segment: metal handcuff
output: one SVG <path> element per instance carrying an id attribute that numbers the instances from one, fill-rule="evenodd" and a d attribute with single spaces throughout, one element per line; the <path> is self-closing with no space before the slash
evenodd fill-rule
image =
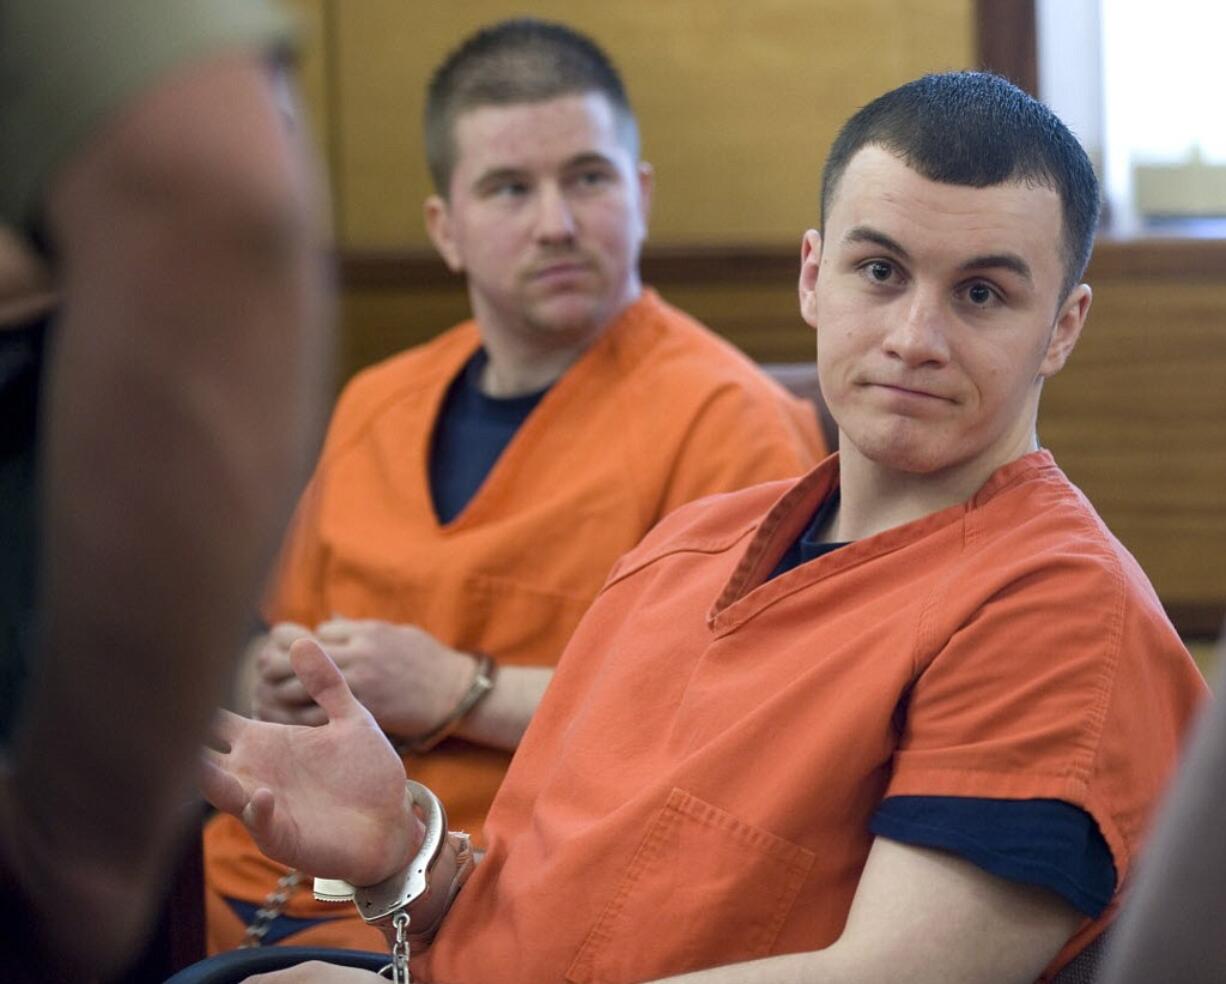
<path id="1" fill-rule="evenodd" d="M 413 802 L 425 813 L 425 833 L 419 850 L 406 867 L 378 884 L 357 888 L 343 880 L 314 878 L 314 898 L 323 902 L 354 902 L 364 921 L 380 929 L 391 943 L 392 962 L 379 972 L 397 984 L 410 984 L 409 967 L 410 947 L 408 906 L 430 894 L 429 873 L 439 858 L 447 835 L 446 813 L 438 797 L 427 787 L 411 780 L 405 781 Z M 466 873 L 459 864 L 453 888 L 457 888 Z M 467 844 L 467 834 L 452 835 L 463 840 L 462 854 Z M 471 864 L 471 853 L 466 863 Z"/>

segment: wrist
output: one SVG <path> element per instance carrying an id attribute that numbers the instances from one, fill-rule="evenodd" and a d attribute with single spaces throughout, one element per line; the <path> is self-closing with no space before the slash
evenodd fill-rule
<path id="1" fill-rule="evenodd" d="M 425 833 L 417 850 L 409 860 L 389 876 L 373 884 L 356 886 L 348 882 L 317 877 L 314 882 L 315 898 L 320 901 L 342 902 L 352 900 L 363 920 L 384 932 L 395 953 L 401 951 L 404 942 L 421 944 L 430 942 L 455 896 L 475 866 L 468 835 L 460 832 L 448 833 L 445 810 L 436 796 L 421 784 L 408 780 L 405 785 L 412 802 L 425 811 Z"/>
<path id="2" fill-rule="evenodd" d="M 442 719 L 426 732 L 397 742 L 397 750 L 402 753 L 425 754 L 459 730 L 465 721 L 488 696 L 494 688 L 497 675 L 497 665 L 492 658 L 484 653 L 469 657 L 474 661 L 474 668 L 466 689 L 452 708 Z"/>
<path id="3" fill-rule="evenodd" d="M 415 947 L 424 947 L 431 944 L 444 918 L 451 907 L 457 894 L 471 874 L 475 866 L 475 859 L 469 836 L 466 832 L 456 831 L 448 833 L 444 849 L 430 875 L 430 890 L 427 895 L 407 908 L 412 920 L 408 938 Z"/>

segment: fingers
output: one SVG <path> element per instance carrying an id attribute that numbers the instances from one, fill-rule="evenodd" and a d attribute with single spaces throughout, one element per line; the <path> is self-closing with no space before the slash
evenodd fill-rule
<path id="1" fill-rule="evenodd" d="M 262 844 L 266 842 L 272 826 L 272 822 L 275 811 L 275 798 L 271 790 L 261 787 L 254 790 L 241 812 L 241 818 L 251 831 L 254 837 Z"/>
<path id="2" fill-rule="evenodd" d="M 279 623 L 265 638 L 265 643 L 257 652 L 255 662 L 261 680 L 273 683 L 294 679 L 292 668 L 289 661 L 289 650 L 293 643 L 301 638 L 311 638 L 311 632 L 294 623 Z"/>
<path id="3" fill-rule="evenodd" d="M 240 736 L 249 723 L 248 719 L 224 709 L 219 709 L 214 716 L 210 729 L 210 741 L 220 747 L 229 748 Z"/>
<path id="4" fill-rule="evenodd" d="M 319 645 L 311 640 L 299 640 L 292 645 L 290 656 L 291 664 L 310 697 L 326 712 L 328 719 L 335 720 L 367 715 L 353 695 L 340 671 Z"/>
<path id="5" fill-rule="evenodd" d="M 358 626 L 355 621 L 339 616 L 334 617 L 316 627 L 316 635 L 321 642 L 330 643 L 343 643 L 349 640 Z"/>
<path id="6" fill-rule="evenodd" d="M 387 979 L 371 971 L 315 961 L 309 961 L 285 969 L 246 978 L 247 984 L 376 984 Z"/>
<path id="7" fill-rule="evenodd" d="M 256 685 L 254 696 L 257 706 L 262 707 L 268 705 L 284 707 L 291 710 L 314 703 L 301 680 L 291 674 L 287 679 L 277 682 L 263 680 Z"/>
<path id="8" fill-rule="evenodd" d="M 199 776 L 199 783 L 202 794 L 214 807 L 223 812 L 241 817 L 247 804 L 247 795 L 241 783 L 223 767 L 224 758 L 219 753 L 206 749 L 202 759 Z"/>
<path id="9" fill-rule="evenodd" d="M 280 648 L 287 651 L 294 642 L 301 638 L 309 638 L 313 635 L 308 628 L 300 624 L 292 622 L 279 622 L 269 631 L 269 637 L 274 644 Z"/>

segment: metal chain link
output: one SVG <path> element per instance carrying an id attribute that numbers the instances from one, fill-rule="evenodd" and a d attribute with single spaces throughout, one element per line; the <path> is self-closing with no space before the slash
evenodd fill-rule
<path id="1" fill-rule="evenodd" d="M 407 936 L 407 929 L 411 920 L 408 913 L 402 910 L 393 917 L 393 925 L 395 929 L 395 939 L 392 949 L 393 962 L 380 969 L 380 975 L 388 978 L 395 984 L 411 984 L 409 968 L 410 948 Z"/>
<path id="2" fill-rule="evenodd" d="M 257 910 L 250 923 L 246 928 L 244 938 L 237 948 L 253 948 L 262 946 L 264 937 L 269 931 L 274 921 L 282 914 L 287 903 L 297 885 L 302 881 L 303 875 L 300 870 L 290 870 L 278 880 L 276 887 L 266 898 L 262 907 Z"/>

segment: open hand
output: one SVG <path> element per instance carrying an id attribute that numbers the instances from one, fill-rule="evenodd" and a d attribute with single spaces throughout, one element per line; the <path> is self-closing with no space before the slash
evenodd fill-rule
<path id="1" fill-rule="evenodd" d="M 241 818 L 262 851 L 273 859 L 316 876 L 343 879 L 357 885 L 372 885 L 403 867 L 418 848 L 423 833 L 406 790 L 402 763 L 368 711 L 354 698 L 339 671 L 315 642 L 303 638 L 292 645 L 289 658 L 297 678 L 328 720 L 319 728 L 254 721 L 223 711 L 215 729 L 217 750 L 207 749 L 202 782 L 204 796 L 220 810 Z"/>

